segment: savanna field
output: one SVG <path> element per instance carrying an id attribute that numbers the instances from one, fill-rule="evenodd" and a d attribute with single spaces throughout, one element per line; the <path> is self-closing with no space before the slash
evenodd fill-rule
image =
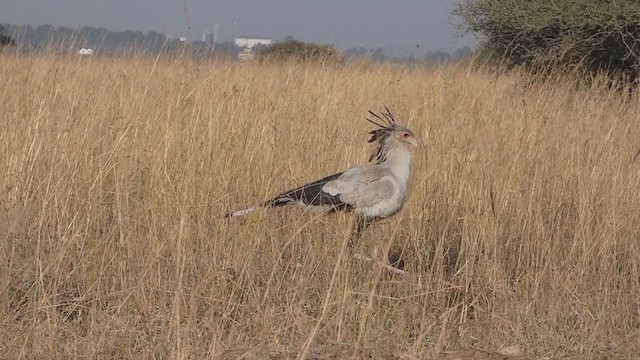
<path id="1" fill-rule="evenodd" d="M 492 352 L 516 346 L 520 355 L 536 359 L 625 359 L 640 357 L 640 96 L 634 91 L 611 89 L 604 80 L 582 85 L 568 77 L 538 81 L 517 71 L 500 75 L 462 65 L 427 69 L 357 62 L 342 65 L 237 63 L 139 58 L 119 59 L 0 54 L 0 179 L 1 183 L 0 232 L 0 358 L 208 358 L 221 359 L 340 358 L 411 359 L 440 358 L 454 351 Z M 369 156 L 367 110 L 380 111 L 386 104 L 419 138 L 408 200 L 400 214 L 369 227 L 355 247 L 348 244 L 353 219 L 351 214 L 320 215 L 293 207 L 258 211 L 245 218 L 224 219 L 224 213 L 257 204 L 277 193 L 368 160 Z M 362 257 L 385 262 L 388 251 L 402 251 L 407 275 L 394 275 Z"/>

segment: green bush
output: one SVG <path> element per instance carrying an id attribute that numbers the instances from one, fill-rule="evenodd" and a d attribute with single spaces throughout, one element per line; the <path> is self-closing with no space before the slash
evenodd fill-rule
<path id="1" fill-rule="evenodd" d="M 604 72 L 634 80 L 640 75 L 640 2 L 636 0 L 615 1 L 609 0 L 468 0 L 457 5 L 453 13 L 462 19 L 462 30 L 478 33 L 480 41 L 480 52 L 491 60 L 510 67 L 521 66 L 539 72 L 546 72 L 574 70 L 583 71 L 589 74 Z"/>
<path id="2" fill-rule="evenodd" d="M 264 48 L 258 49 L 257 58 L 258 61 L 302 61 L 343 62 L 343 57 L 340 51 L 334 47 L 329 45 L 320 45 L 312 43 L 307 43 L 295 40 L 286 40 L 288 41 L 279 42 Z"/>

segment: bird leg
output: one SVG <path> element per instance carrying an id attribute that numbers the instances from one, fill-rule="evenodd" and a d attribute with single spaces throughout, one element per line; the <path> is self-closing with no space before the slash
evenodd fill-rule
<path id="1" fill-rule="evenodd" d="M 402 249 L 395 248 L 397 249 L 390 249 L 387 256 L 388 260 L 388 263 L 391 268 L 396 269 L 400 272 L 404 273 L 404 271 L 405 263 Z"/>
<path id="2" fill-rule="evenodd" d="M 356 223 L 351 235 L 350 244 L 353 248 L 354 247 L 356 246 L 358 241 L 366 228 L 370 223 L 365 217 L 361 216 L 357 216 Z"/>

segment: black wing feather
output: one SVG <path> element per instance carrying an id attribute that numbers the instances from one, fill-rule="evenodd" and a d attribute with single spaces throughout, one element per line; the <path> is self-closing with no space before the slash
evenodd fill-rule
<path id="1" fill-rule="evenodd" d="M 330 205 L 334 207 L 334 210 L 342 210 L 346 209 L 350 206 L 342 202 L 338 196 L 333 196 L 323 191 L 322 188 L 325 184 L 336 179 L 344 173 L 342 172 L 336 174 L 330 175 L 316 181 L 304 185 L 298 188 L 284 192 L 263 204 L 266 207 L 277 207 L 287 205 L 292 203 L 301 202 L 310 206 L 317 206 Z"/>

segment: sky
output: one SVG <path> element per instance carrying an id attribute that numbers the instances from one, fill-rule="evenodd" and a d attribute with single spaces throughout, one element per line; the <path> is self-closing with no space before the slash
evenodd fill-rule
<path id="1" fill-rule="evenodd" d="M 232 39 L 236 36 L 250 35 L 280 39 L 289 35 L 300 40 L 334 45 L 343 49 L 360 46 L 368 48 L 383 47 L 387 56 L 419 55 L 426 51 L 451 51 L 464 46 L 474 47 L 475 39 L 472 35 L 462 37 L 457 33 L 454 23 L 458 20 L 450 14 L 457 0 L 226 0 L 18 0 L 3 4 L 0 14 L 0 23 L 63 26 L 74 28 L 82 26 L 104 27 L 113 31 L 136 30 L 146 32 L 150 30 L 161 32 L 171 37 L 187 36 L 193 40 L 199 40 L 204 29 L 218 24 L 219 41 Z"/>

